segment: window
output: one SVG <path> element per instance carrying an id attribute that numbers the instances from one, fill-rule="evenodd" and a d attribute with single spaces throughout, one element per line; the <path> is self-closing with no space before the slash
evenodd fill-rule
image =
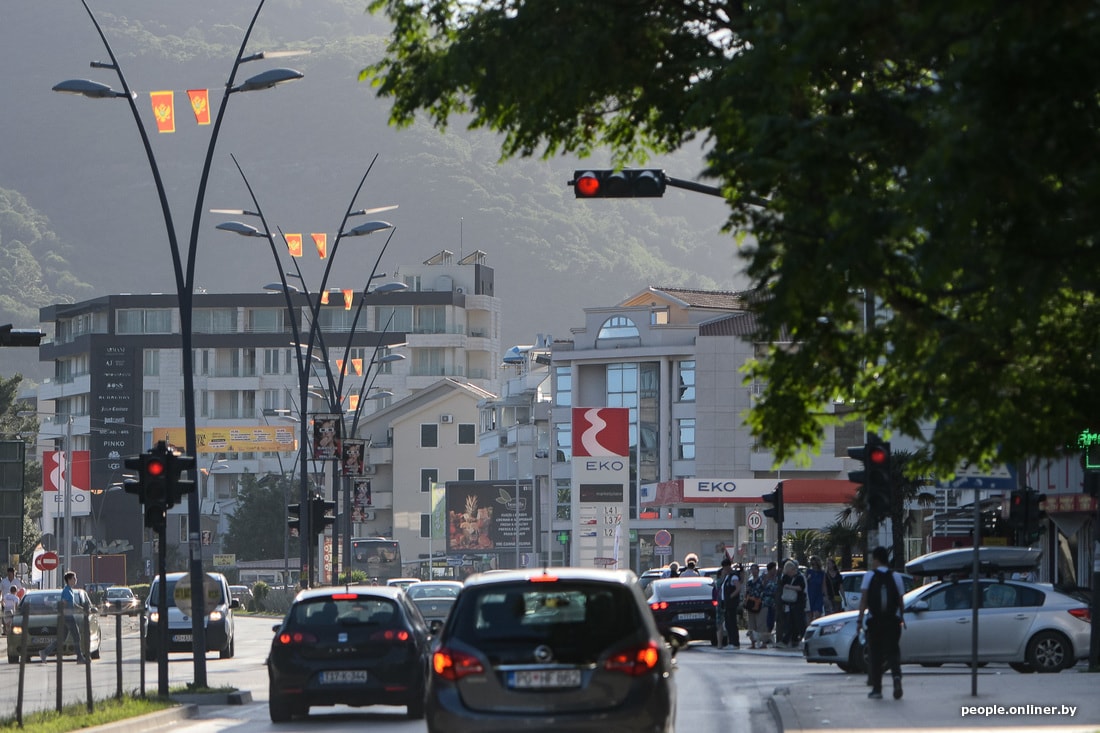
<path id="1" fill-rule="evenodd" d="M 196 333 L 236 333 L 238 329 L 237 310 L 233 308 L 210 308 L 208 309 L 194 309 L 192 320 L 192 330 Z"/>
<path id="2" fill-rule="evenodd" d="M 669 323 L 669 315 L 670 311 L 668 307 L 663 307 L 659 308 L 653 308 L 650 313 L 650 321 L 651 325 L 664 325 Z"/>
<path id="3" fill-rule="evenodd" d="M 471 468 L 460 468 L 457 473 L 458 481 L 475 481 L 475 469 Z"/>
<path id="4" fill-rule="evenodd" d="M 623 316 L 613 316 L 605 321 L 601 327 L 596 340 L 630 338 L 638 338 L 640 334 L 637 327 L 631 319 Z"/>
<path id="5" fill-rule="evenodd" d="M 318 315 L 317 321 L 323 332 L 333 331 L 350 332 L 357 310 L 345 310 L 343 306 L 343 299 L 341 294 L 329 301 L 334 303 L 338 301 L 341 305 L 337 306 L 322 307 Z"/>
<path id="6" fill-rule="evenodd" d="M 431 537 L 431 515 L 426 513 L 420 513 L 420 537 L 423 538 Z"/>
<path id="7" fill-rule="evenodd" d="M 266 375 L 272 375 L 279 374 L 280 353 L 281 349 L 264 349 L 264 369 L 263 373 Z"/>
<path id="8" fill-rule="evenodd" d="M 439 334 L 447 332 L 446 319 L 446 306 L 421 306 L 416 309 L 416 333 Z"/>
<path id="9" fill-rule="evenodd" d="M 679 452 L 678 457 L 683 460 L 695 460 L 695 418 L 687 418 L 678 420 L 678 432 Z"/>
<path id="10" fill-rule="evenodd" d="M 434 448 L 438 447 L 438 425 L 431 423 L 421 424 L 421 438 L 420 447 L 425 448 Z"/>
<path id="11" fill-rule="evenodd" d="M 473 445 L 476 441 L 476 426 L 473 424 L 459 424 L 458 429 L 458 444 L 463 445 Z"/>
<path id="12" fill-rule="evenodd" d="M 280 389 L 265 389 L 263 392 L 263 410 L 276 410 L 281 408 L 280 399 Z"/>
<path id="13" fill-rule="evenodd" d="M 121 309 L 116 312 L 116 332 L 120 334 L 165 333 L 171 333 L 172 313 L 170 309 Z"/>
<path id="14" fill-rule="evenodd" d="M 252 332 L 273 333 L 277 333 L 284 330 L 284 323 L 285 309 L 251 309 L 246 312 L 248 322 L 247 329 Z"/>
<path id="15" fill-rule="evenodd" d="M 412 306 L 377 306 L 375 310 L 375 327 L 377 331 L 387 331 L 393 333 L 407 333 L 413 331 L 413 311 Z"/>
<path id="16" fill-rule="evenodd" d="M 416 292 L 421 290 L 421 275 L 405 275 L 402 279 L 409 291 Z"/>
<path id="17" fill-rule="evenodd" d="M 156 349 L 147 349 L 143 351 L 143 376 L 159 376 L 160 372 L 160 358 L 160 351 Z"/>
<path id="18" fill-rule="evenodd" d="M 411 376 L 446 376 L 445 366 L 446 362 L 445 350 L 441 348 L 418 348 L 414 350 L 414 366 Z"/>
<path id="19" fill-rule="evenodd" d="M 695 393 L 696 364 L 694 360 L 679 362 L 679 375 L 678 400 L 684 402 L 694 402 L 696 398 Z"/>
<path id="20" fill-rule="evenodd" d="M 567 366 L 560 366 L 554 368 L 554 386 L 555 404 L 566 407 L 571 406 L 572 378 L 571 368 Z"/>
<path id="21" fill-rule="evenodd" d="M 179 538 L 179 542 L 185 546 L 189 541 L 188 532 L 188 516 L 185 512 L 184 514 L 177 515 L 178 519 Z"/>
<path id="22" fill-rule="evenodd" d="M 571 484 L 569 479 L 558 479 L 554 479 L 555 487 L 555 518 L 559 520 L 571 520 Z"/>
<path id="23" fill-rule="evenodd" d="M 429 493 L 433 484 L 438 482 L 438 469 L 432 468 L 421 468 L 421 493 Z"/>
<path id="24" fill-rule="evenodd" d="M 571 461 L 572 440 L 571 423 L 559 423 L 555 425 L 555 438 L 556 448 L 554 461 L 559 463 L 563 463 Z"/>
<path id="25" fill-rule="evenodd" d="M 159 392 L 155 390 L 145 390 L 143 393 L 143 417 L 159 417 Z"/>

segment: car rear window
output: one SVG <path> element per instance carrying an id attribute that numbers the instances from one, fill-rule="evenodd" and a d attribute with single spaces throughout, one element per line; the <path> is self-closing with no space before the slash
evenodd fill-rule
<path id="1" fill-rule="evenodd" d="M 602 647 L 636 632 L 641 623 L 637 602 L 627 587 L 608 584 L 558 583 L 494 586 L 473 590 L 464 602 L 462 612 L 457 616 L 454 632 L 455 637 L 475 642 L 514 638 L 550 640 L 572 637 L 589 640 L 597 647 Z"/>
<path id="2" fill-rule="evenodd" d="M 709 598 L 712 594 L 713 582 L 706 580 L 685 580 L 673 580 L 652 585 L 651 592 L 658 595 L 663 600 L 678 600 L 705 596 Z"/>
<path id="3" fill-rule="evenodd" d="M 396 605 L 392 600 L 385 598 L 359 597 L 352 599 L 322 598 L 304 600 L 294 605 L 290 614 L 290 621 L 297 626 L 308 627 L 315 627 L 341 625 L 369 625 L 388 626 L 399 620 L 400 616 Z"/>

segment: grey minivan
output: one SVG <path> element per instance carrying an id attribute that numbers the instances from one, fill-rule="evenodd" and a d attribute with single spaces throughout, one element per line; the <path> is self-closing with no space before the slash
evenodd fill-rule
<path id="1" fill-rule="evenodd" d="M 433 653 L 426 716 L 430 733 L 541 731 L 582 730 L 606 733 L 669 733 L 674 727 L 676 693 L 673 675 L 673 649 L 660 634 L 633 572 L 576 568 L 551 568 L 543 570 L 519 570 L 478 575 L 467 580 L 453 607 Z M 686 643 L 686 632 L 673 629 L 672 640 L 678 646 Z"/>

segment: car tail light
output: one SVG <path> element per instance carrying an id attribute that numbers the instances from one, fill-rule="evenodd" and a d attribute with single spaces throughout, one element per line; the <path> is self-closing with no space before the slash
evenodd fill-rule
<path id="1" fill-rule="evenodd" d="M 713 607 L 717 608 L 719 604 L 718 600 L 712 600 L 711 603 Z"/>
<path id="2" fill-rule="evenodd" d="M 280 633 L 277 639 L 279 644 L 286 646 L 317 643 L 317 637 L 311 633 L 299 631 L 285 632 Z"/>
<path id="3" fill-rule="evenodd" d="M 668 602 L 662 601 L 660 602 L 655 602 L 650 604 L 650 608 L 655 611 L 660 610 L 667 610 L 669 606 Z"/>
<path id="4" fill-rule="evenodd" d="M 403 629 L 388 629 L 375 632 L 368 638 L 373 641 L 391 641 L 404 642 L 409 640 L 411 636 L 407 630 Z"/>
<path id="5" fill-rule="evenodd" d="M 528 581 L 535 583 L 550 583 L 558 581 L 558 577 L 545 572 L 543 574 L 531 577 Z"/>
<path id="6" fill-rule="evenodd" d="M 451 681 L 457 681 L 467 676 L 484 673 L 484 668 L 478 658 L 471 654 L 442 647 L 433 654 L 433 670 L 438 676 Z"/>
<path id="7" fill-rule="evenodd" d="M 1091 623 L 1091 610 L 1087 607 L 1077 608 L 1069 609 L 1068 612 L 1075 617 L 1087 623 Z"/>
<path id="8" fill-rule="evenodd" d="M 652 671 L 657 665 L 660 657 L 657 643 L 650 641 L 645 644 L 628 648 L 613 654 L 607 660 L 604 665 L 605 669 L 611 671 L 621 672 L 631 676 L 640 676 Z"/>
<path id="9" fill-rule="evenodd" d="M 334 594 L 330 597 L 334 600 L 356 600 L 358 597 L 358 595 L 354 593 L 341 593 L 337 594 Z"/>

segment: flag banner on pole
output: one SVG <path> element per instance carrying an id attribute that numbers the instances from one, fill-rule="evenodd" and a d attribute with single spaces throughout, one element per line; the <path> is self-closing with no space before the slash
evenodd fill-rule
<path id="1" fill-rule="evenodd" d="M 320 302 L 325 305 L 329 304 L 329 293 L 327 289 L 323 291 L 322 290 L 321 295 Z"/>
<path id="2" fill-rule="evenodd" d="M 292 257 L 303 257 L 303 241 L 302 234 L 287 234 L 284 234 L 284 238 L 287 244 L 289 253 Z"/>
<path id="3" fill-rule="evenodd" d="M 187 90 L 193 112 L 195 116 L 197 124 L 202 125 L 209 125 L 211 121 L 209 103 L 209 94 L 207 89 L 194 89 L 192 90 Z"/>
<path id="4" fill-rule="evenodd" d="M 349 397 L 349 411 L 355 413 L 358 409 L 360 398 L 359 394 L 350 394 Z"/>
<path id="5" fill-rule="evenodd" d="M 343 289 L 343 294 L 345 310 L 350 310 L 352 306 L 354 298 L 354 289 Z"/>
<path id="6" fill-rule="evenodd" d="M 344 368 L 344 360 L 340 359 L 336 359 L 337 373 L 341 375 L 346 375 Z"/>
<path id="7" fill-rule="evenodd" d="M 363 358 L 353 358 L 351 361 L 354 370 L 357 376 L 363 376 Z"/>
<path id="8" fill-rule="evenodd" d="M 313 242 L 317 247 L 317 253 L 321 258 L 322 260 L 328 257 L 328 235 L 323 232 L 319 234 L 316 233 L 308 235 L 313 237 Z"/>
<path id="9" fill-rule="evenodd" d="M 337 414 L 315 414 L 314 419 L 314 460 L 340 458 L 341 430 L 341 416 Z"/>
<path id="10" fill-rule="evenodd" d="M 357 439 L 344 439 L 342 448 L 343 454 L 342 459 L 343 475 L 349 477 L 363 475 L 365 441 Z"/>
<path id="11" fill-rule="evenodd" d="M 161 133 L 170 133 L 175 132 L 174 101 L 174 93 L 170 90 L 164 91 L 155 91 L 150 93 L 153 112 L 155 117 L 158 130 Z"/>

